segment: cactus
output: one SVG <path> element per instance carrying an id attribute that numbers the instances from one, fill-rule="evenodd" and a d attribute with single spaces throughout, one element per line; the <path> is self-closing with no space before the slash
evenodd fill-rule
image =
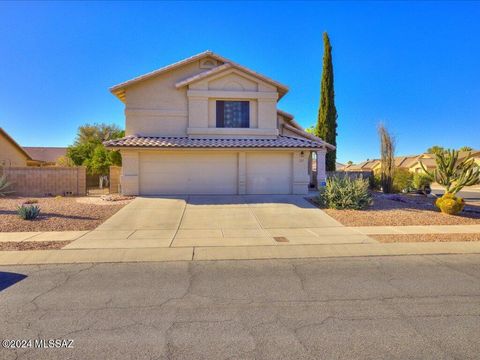
<path id="1" fill-rule="evenodd" d="M 436 154 L 436 168 L 431 172 L 429 172 L 420 160 L 420 164 L 424 172 L 433 178 L 432 179 L 445 188 L 446 192 L 454 195 L 460 191 L 464 187 L 474 185 L 480 182 L 480 169 L 470 154 L 459 162 L 459 152 L 452 149 L 445 151 L 445 152 Z"/>
<path id="2" fill-rule="evenodd" d="M 395 163 L 394 157 L 395 147 L 395 139 L 388 131 L 383 124 L 379 124 L 378 130 L 381 146 L 381 181 L 382 189 L 384 193 L 390 193 L 394 192 L 393 181 L 394 181 Z"/>

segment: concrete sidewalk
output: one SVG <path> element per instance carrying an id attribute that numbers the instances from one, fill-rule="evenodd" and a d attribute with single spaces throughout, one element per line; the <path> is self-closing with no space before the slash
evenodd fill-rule
<path id="1" fill-rule="evenodd" d="M 257 229 L 204 229 L 192 230 L 188 229 L 152 230 L 112 230 L 33 232 L 9 232 L 0 233 L 0 242 L 73 241 L 67 248 L 119 248 L 215 246 L 270 245 L 305 244 L 360 243 L 376 242 L 365 235 L 389 234 L 463 234 L 480 233 L 480 224 L 476 225 L 434 225 L 412 226 L 367 226 L 359 227 L 327 226 L 319 228 L 285 228 Z M 280 243 L 275 241 L 273 237 L 286 237 L 289 243 Z"/>

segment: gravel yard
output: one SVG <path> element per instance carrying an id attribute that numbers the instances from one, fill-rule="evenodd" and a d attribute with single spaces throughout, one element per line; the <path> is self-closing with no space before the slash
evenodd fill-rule
<path id="1" fill-rule="evenodd" d="M 49 250 L 60 249 L 72 242 L 70 241 L 42 241 L 38 242 L 30 241 L 25 241 L 21 242 L 0 242 L 0 251 L 14 251 L 37 250 Z"/>
<path id="2" fill-rule="evenodd" d="M 347 226 L 395 226 L 418 225 L 449 225 L 480 224 L 480 206 L 470 206 L 466 208 L 472 212 L 463 211 L 459 216 L 454 216 L 442 214 L 434 205 L 435 198 L 420 196 L 399 194 L 388 196 L 378 193 L 373 193 L 374 203 L 370 208 L 363 210 L 345 210 L 323 209 L 326 213 L 338 221 Z"/>
<path id="3" fill-rule="evenodd" d="M 112 202 L 105 201 L 101 204 L 98 204 L 93 201 L 84 201 L 84 198 L 64 197 L 55 198 L 51 197 L 28 198 L 22 197 L 8 197 L 4 198 L 0 198 L 0 232 L 44 231 L 92 230 L 102 223 L 128 203 L 130 201 Z M 33 221 L 23 220 L 17 215 L 17 207 L 27 200 L 34 200 L 38 201 L 37 205 L 41 208 L 40 216 Z"/>
<path id="4" fill-rule="evenodd" d="M 480 234 L 475 234 L 403 234 L 381 235 L 368 235 L 372 238 L 382 243 L 409 242 L 443 242 L 466 241 L 480 241 Z"/>

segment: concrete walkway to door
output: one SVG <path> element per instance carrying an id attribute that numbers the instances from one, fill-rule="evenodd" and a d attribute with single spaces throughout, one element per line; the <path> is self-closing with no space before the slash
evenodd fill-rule
<path id="1" fill-rule="evenodd" d="M 65 249 L 152 248 L 166 247 L 175 248 L 186 247 L 273 246 L 364 243 L 376 243 L 366 235 L 345 227 L 311 204 L 301 196 L 287 195 L 265 195 L 257 196 L 197 196 L 175 197 L 138 197 L 95 230 L 86 234 L 65 247 Z"/>

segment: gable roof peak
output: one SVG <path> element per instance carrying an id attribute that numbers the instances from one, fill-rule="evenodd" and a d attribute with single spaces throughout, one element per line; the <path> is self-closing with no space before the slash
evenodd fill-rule
<path id="1" fill-rule="evenodd" d="M 227 64 L 231 67 L 233 67 L 251 74 L 273 84 L 279 88 L 279 98 L 286 94 L 288 87 L 254 71 L 247 68 L 209 50 L 206 50 L 202 52 L 179 61 L 131 79 L 116 85 L 110 88 L 110 92 L 119 98 L 123 103 L 125 100 L 125 88 L 139 82 L 156 76 L 171 70 L 188 64 L 206 57 L 211 57 L 221 63 L 209 71 L 214 70 L 218 67 Z"/>

